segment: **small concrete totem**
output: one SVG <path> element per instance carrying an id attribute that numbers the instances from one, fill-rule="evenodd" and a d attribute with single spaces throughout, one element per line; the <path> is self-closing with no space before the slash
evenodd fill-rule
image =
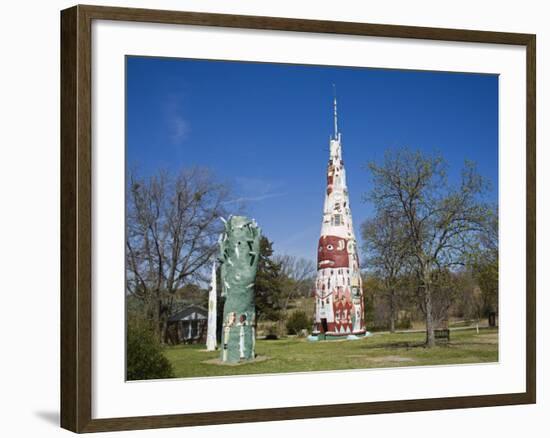
<path id="1" fill-rule="evenodd" d="M 217 296 L 216 273 L 216 265 L 214 261 L 212 268 L 211 281 L 211 286 L 209 294 L 208 313 L 207 339 L 206 344 L 208 351 L 212 351 L 216 350 L 217 346 L 216 336 L 217 328 Z"/>
<path id="2" fill-rule="evenodd" d="M 225 221 L 225 231 L 220 238 L 220 250 L 222 297 L 225 297 L 223 319 L 222 342 L 222 361 L 232 363 L 255 359 L 255 319 L 254 288 L 259 257 L 259 251 L 261 231 L 256 222 L 242 216 L 234 216 Z"/>

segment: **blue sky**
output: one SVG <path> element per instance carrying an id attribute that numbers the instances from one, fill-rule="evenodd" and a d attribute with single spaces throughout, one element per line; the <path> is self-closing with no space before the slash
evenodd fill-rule
<path id="1" fill-rule="evenodd" d="M 498 200 L 498 76 L 488 75 L 357 68 L 271 64 L 136 57 L 127 57 L 127 134 L 126 165 L 137 166 L 142 173 L 151 174 L 162 168 L 172 170 L 189 166 L 207 166 L 235 188 L 235 197 L 247 200 L 247 213 L 256 219 L 269 239 L 273 241 L 275 252 L 314 259 L 320 229 L 325 187 L 329 137 L 333 129 L 332 108 L 333 82 L 337 88 L 340 127 L 355 231 L 359 239 L 359 225 L 372 214 L 372 207 L 361 198 L 370 188 L 370 176 L 364 168 L 369 161 L 381 160 L 386 148 L 405 146 L 430 153 L 440 152 L 448 162 L 451 182 L 457 178 L 465 158 L 476 161 L 481 174 L 492 183 L 491 202 Z"/>

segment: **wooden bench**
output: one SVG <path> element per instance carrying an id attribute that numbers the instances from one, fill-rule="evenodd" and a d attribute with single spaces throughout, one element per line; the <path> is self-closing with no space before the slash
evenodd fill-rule
<path id="1" fill-rule="evenodd" d="M 442 342 L 446 343 L 450 341 L 450 331 L 447 327 L 447 329 L 436 329 L 434 330 L 434 334 L 436 342 Z"/>

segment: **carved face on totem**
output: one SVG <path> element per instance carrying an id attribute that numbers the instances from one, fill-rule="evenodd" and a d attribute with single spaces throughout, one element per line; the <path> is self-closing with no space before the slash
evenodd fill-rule
<path id="1" fill-rule="evenodd" d="M 318 248 L 318 269 L 329 268 L 336 268 L 349 267 L 349 259 L 347 249 L 347 242 L 344 238 L 333 236 L 320 236 Z"/>

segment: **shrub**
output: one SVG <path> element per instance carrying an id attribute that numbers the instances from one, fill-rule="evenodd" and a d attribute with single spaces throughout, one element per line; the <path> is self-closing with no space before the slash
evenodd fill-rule
<path id="1" fill-rule="evenodd" d="M 275 340 L 279 339 L 279 331 L 277 325 L 278 324 L 271 324 L 266 328 L 265 333 L 265 339 L 268 340 Z"/>
<path id="2" fill-rule="evenodd" d="M 291 314 L 286 323 L 286 327 L 288 334 L 299 334 L 304 330 L 308 330 L 311 325 L 310 319 L 304 311 L 298 310 Z"/>
<path id="3" fill-rule="evenodd" d="M 381 321 L 377 324 L 374 323 L 366 325 L 367 330 L 374 332 L 385 331 L 390 331 L 390 325 L 389 321 L 385 320 Z M 405 330 L 412 329 L 412 321 L 410 317 L 404 317 L 395 321 L 395 330 Z"/>
<path id="4" fill-rule="evenodd" d="M 410 318 L 409 317 L 405 317 L 403 318 L 398 320 L 395 325 L 396 329 L 401 329 L 399 330 L 407 329 L 411 329 L 412 327 L 412 322 Z"/>
<path id="5" fill-rule="evenodd" d="M 172 366 L 163 353 L 163 349 L 153 331 L 146 323 L 142 322 L 129 321 L 127 328 L 126 375 L 128 380 L 138 380 L 157 379 L 174 377 Z"/>

